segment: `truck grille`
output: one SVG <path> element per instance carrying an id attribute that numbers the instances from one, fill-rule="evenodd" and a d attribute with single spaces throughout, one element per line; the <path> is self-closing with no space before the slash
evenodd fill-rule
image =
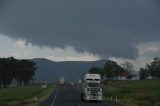
<path id="1" fill-rule="evenodd" d="M 97 88 L 90 88 L 90 93 L 94 95 L 98 94 L 99 89 Z"/>

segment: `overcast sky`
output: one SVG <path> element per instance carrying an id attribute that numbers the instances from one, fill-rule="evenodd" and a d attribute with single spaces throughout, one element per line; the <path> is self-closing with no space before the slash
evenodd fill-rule
<path id="1" fill-rule="evenodd" d="M 141 66 L 155 57 L 160 56 L 160 2 L 157 0 L 0 0 L 0 57 L 14 56 L 17 58 L 34 58 L 38 57 L 47 58 L 56 61 L 72 60 L 77 61 L 89 61 L 109 58 L 119 62 L 126 59 L 132 61 L 135 65 L 140 64 Z"/>

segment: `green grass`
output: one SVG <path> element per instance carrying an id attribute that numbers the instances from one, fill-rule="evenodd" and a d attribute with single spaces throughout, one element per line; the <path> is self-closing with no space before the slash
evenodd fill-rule
<path id="1" fill-rule="evenodd" d="M 111 95 L 114 100 L 115 100 L 116 96 L 118 97 L 119 103 L 123 104 L 125 106 L 160 106 L 160 80 L 146 80 L 142 81 L 107 81 L 103 83 L 105 83 L 103 87 L 104 94 L 104 98 L 108 101 L 112 100 L 111 99 Z"/>
<path id="2" fill-rule="evenodd" d="M 47 89 L 41 89 L 40 85 L 33 85 L 35 86 L 30 86 L 18 87 L 4 88 L 0 89 L 0 106 L 27 106 L 25 105 L 30 106 L 34 105 L 33 106 L 39 105 L 38 104 L 49 96 L 49 95 L 53 90 L 55 86 L 51 85 L 49 85 Z M 35 101 L 35 98 L 37 98 L 37 101 Z"/>

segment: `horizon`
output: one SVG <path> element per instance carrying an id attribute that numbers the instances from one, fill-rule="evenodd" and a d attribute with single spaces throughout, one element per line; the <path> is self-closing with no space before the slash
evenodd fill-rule
<path id="1" fill-rule="evenodd" d="M 125 61 L 129 61 L 133 63 L 136 68 L 144 67 L 146 63 L 151 62 L 153 58 L 160 57 L 160 20 L 160 16 L 159 11 L 160 3 L 156 1 L 144 0 L 145 1 L 133 0 L 124 0 L 120 1 L 116 0 L 114 1 L 110 0 L 106 1 L 105 0 L 99 1 L 94 0 L 90 1 L 80 0 L 82 1 L 76 1 L 70 0 L 70 2 L 66 2 L 65 0 L 60 1 L 38 0 L 33 1 L 31 0 L 22 0 L 20 1 L 0 1 L 0 52 L 0 57 L 8 57 L 13 56 L 19 59 L 44 58 L 54 61 L 92 61 L 104 59 L 108 59 L 121 63 Z"/>

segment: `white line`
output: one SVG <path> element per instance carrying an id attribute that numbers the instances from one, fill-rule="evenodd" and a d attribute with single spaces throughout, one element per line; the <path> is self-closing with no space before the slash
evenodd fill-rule
<path id="1" fill-rule="evenodd" d="M 51 106 L 55 106 L 54 105 L 57 95 L 58 87 L 57 87 L 55 95 L 52 103 Z"/>

